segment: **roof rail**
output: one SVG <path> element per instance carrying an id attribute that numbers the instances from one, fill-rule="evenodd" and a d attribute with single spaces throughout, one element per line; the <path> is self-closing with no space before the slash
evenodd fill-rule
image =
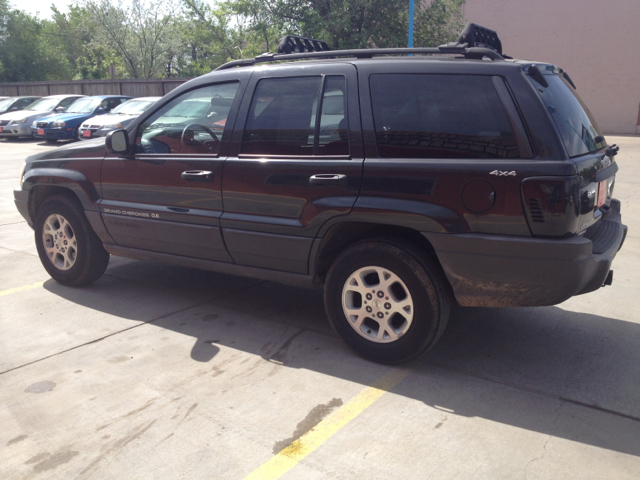
<path id="1" fill-rule="evenodd" d="M 492 60 L 504 60 L 504 57 L 492 49 L 487 48 L 475 47 L 468 48 L 454 43 L 453 46 L 450 44 L 439 47 L 421 48 L 400 48 L 366 49 L 341 50 L 284 54 L 265 53 L 250 59 L 233 60 L 218 67 L 214 70 L 220 70 L 243 66 L 250 66 L 261 63 L 269 62 L 306 59 L 317 59 L 342 57 L 371 58 L 375 56 L 417 54 L 459 54 L 471 59 L 480 59 L 486 57 Z"/>
<path id="2" fill-rule="evenodd" d="M 233 60 L 218 67 L 214 70 L 221 70 L 241 66 L 249 66 L 266 62 L 306 59 L 314 59 L 345 57 L 368 58 L 387 55 L 440 54 L 459 54 L 470 59 L 481 59 L 486 57 L 492 60 L 503 60 L 510 57 L 502 56 L 502 46 L 496 32 L 473 23 L 469 23 L 459 36 L 458 41 L 437 47 L 413 48 L 390 48 L 368 49 L 332 50 L 328 47 L 327 43 L 319 40 L 294 36 L 284 36 L 278 46 L 277 53 L 265 53 L 250 59 Z"/>

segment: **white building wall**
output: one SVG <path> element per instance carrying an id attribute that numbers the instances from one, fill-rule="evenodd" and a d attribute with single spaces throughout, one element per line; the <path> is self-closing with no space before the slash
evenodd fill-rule
<path id="1" fill-rule="evenodd" d="M 476 23 L 497 31 L 502 43 L 504 53 L 515 58 L 542 61 L 555 64 L 566 70 L 576 85 L 578 91 L 591 110 L 605 133 L 635 134 L 640 123 L 640 0 L 467 0 L 463 10 L 466 21 Z"/>

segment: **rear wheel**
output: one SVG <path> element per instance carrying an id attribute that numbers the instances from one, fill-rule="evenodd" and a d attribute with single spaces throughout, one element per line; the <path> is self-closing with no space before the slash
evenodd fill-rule
<path id="1" fill-rule="evenodd" d="M 57 195 L 46 200 L 38 210 L 35 221 L 35 239 L 39 256 L 44 267 L 54 280 L 66 285 L 77 286 L 88 284 L 100 278 L 106 269 L 110 258 L 99 239 L 92 229 L 81 207 L 78 202 L 65 195 Z"/>
<path id="2" fill-rule="evenodd" d="M 451 298 L 447 281 L 438 265 L 419 251 L 391 240 L 380 239 L 358 243 L 349 248 L 337 258 L 329 271 L 325 284 L 325 307 L 330 321 L 334 329 L 347 344 L 363 357 L 376 362 L 391 364 L 400 363 L 417 357 L 435 344 L 443 332 L 449 317 Z"/>

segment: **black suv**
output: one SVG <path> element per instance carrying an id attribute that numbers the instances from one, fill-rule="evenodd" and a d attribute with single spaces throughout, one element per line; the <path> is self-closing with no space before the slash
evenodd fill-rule
<path id="1" fill-rule="evenodd" d="M 124 129 L 114 131 L 105 138 L 56 149 L 27 158 L 20 189 L 15 190 L 15 205 L 33 228 L 42 263 L 54 280 L 67 285 L 83 285 L 101 277 L 112 254 L 265 279 L 297 286 L 324 287 L 326 312 L 337 333 L 360 355 L 379 362 L 396 363 L 411 359 L 434 345 L 444 330 L 453 301 L 463 306 L 507 307 L 552 305 L 612 283 L 611 262 L 622 245 L 627 229 L 621 222 L 619 201 L 612 199 L 618 147 L 609 146 L 569 76 L 555 65 L 514 60 L 502 55 L 496 32 L 469 24 L 457 43 L 435 48 L 329 51 L 323 43 L 298 37 L 284 38 L 279 53 L 232 62 L 178 87 Z"/>

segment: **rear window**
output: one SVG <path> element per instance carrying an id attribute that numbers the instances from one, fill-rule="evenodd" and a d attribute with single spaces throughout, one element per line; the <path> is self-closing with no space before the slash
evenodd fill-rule
<path id="1" fill-rule="evenodd" d="M 543 75 L 548 84 L 548 88 L 538 84 L 532 77 L 528 77 L 536 88 L 555 122 L 569 156 L 573 157 L 596 151 L 605 146 L 604 138 L 597 139 L 601 142 L 596 142 L 596 137 L 602 136 L 601 131 L 587 106 L 576 92 L 562 76 L 555 75 Z"/>
<path id="2" fill-rule="evenodd" d="M 516 158 L 520 155 L 510 122 L 490 76 L 462 75 L 395 74 L 371 75 L 370 83 L 378 152 L 382 158 Z"/>

